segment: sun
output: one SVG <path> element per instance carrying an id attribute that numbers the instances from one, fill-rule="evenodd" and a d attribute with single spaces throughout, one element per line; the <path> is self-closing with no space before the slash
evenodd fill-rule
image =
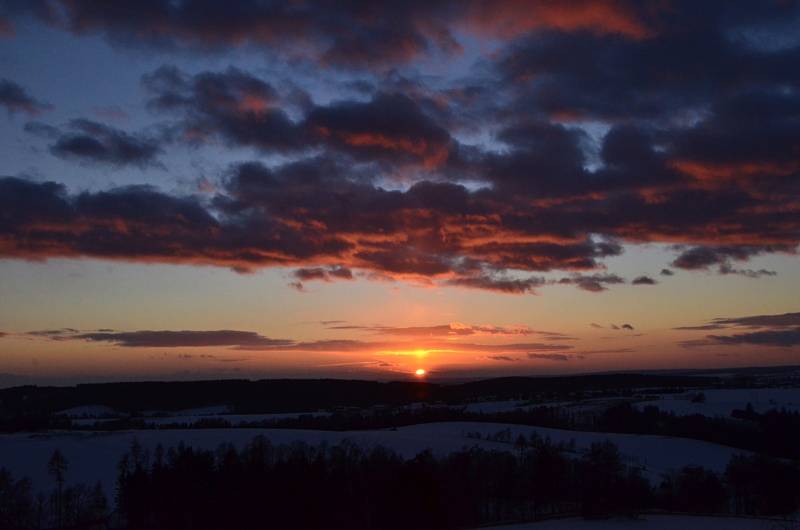
<path id="1" fill-rule="evenodd" d="M 425 376 L 426 374 L 426 370 L 421 368 L 420 368 L 415 371 L 415 375 L 420 378 Z"/>

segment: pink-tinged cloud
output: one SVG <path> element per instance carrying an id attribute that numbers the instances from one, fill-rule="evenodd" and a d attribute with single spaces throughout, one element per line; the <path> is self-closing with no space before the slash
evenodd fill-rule
<path id="1" fill-rule="evenodd" d="M 588 31 L 599 34 L 617 34 L 633 39 L 645 39 L 654 34 L 635 7 L 635 3 L 618 0 L 579 0 L 567 2 L 512 0 L 500 3 L 489 0 L 480 0 L 469 3 L 465 8 L 467 15 L 464 24 L 467 30 L 479 35 L 483 35 L 498 39 L 510 39 L 535 30 L 550 29 L 565 31 Z"/>

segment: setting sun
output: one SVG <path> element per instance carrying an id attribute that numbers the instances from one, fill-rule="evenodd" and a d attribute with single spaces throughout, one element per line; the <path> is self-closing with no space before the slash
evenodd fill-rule
<path id="1" fill-rule="evenodd" d="M 426 374 L 426 370 L 425 370 L 421 368 L 415 371 L 415 375 L 418 377 L 424 377 Z"/>

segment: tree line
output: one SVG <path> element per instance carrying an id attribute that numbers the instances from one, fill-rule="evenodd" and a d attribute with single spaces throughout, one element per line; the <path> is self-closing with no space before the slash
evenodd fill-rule
<path id="1" fill-rule="evenodd" d="M 488 524 L 536 520 L 557 515 L 576 514 L 592 519 L 617 515 L 635 517 L 648 509 L 678 512 L 776 516 L 792 514 L 800 507 L 800 470 L 792 464 L 762 456 L 735 456 L 722 474 L 700 467 L 688 467 L 664 475 L 653 484 L 638 465 L 628 464 L 612 442 L 594 443 L 584 454 L 576 454 L 573 444 L 555 444 L 536 435 L 510 440 L 509 452 L 471 447 L 441 457 L 427 451 L 407 460 L 383 448 L 364 449 L 349 443 L 314 446 L 299 442 L 289 445 L 274 445 L 261 436 L 240 450 L 228 444 L 212 452 L 181 446 L 164 451 L 158 447 L 152 454 L 135 445 L 120 465 L 117 497 L 119 514 L 133 529 L 176 528 L 262 528 L 267 520 L 273 528 L 422 529 L 468 528 Z"/>
<path id="2" fill-rule="evenodd" d="M 259 436 L 241 449 L 226 444 L 211 452 L 184 446 L 149 451 L 135 442 L 119 463 L 114 509 L 110 508 L 99 485 L 89 488 L 79 485 L 67 486 L 68 461 L 56 450 L 48 465 L 54 485 L 49 496 L 32 494 L 30 480 L 15 480 L 6 470 L 0 471 L 0 529 L 56 528 L 104 528 L 111 520 L 116 527 L 139 530 L 170 529 L 266 528 L 429 529 L 468 528 L 486 524 L 536 520 L 557 515 L 581 515 L 592 518 L 620 515 L 633 517 L 650 510 L 696 513 L 738 514 L 779 516 L 794 513 L 800 508 L 800 471 L 791 463 L 762 456 L 735 456 L 722 474 L 699 467 L 688 467 L 665 474 L 654 482 L 639 466 L 627 463 L 612 442 L 596 443 L 580 455 L 571 444 L 555 444 L 538 436 L 511 438 L 507 430 L 491 438 L 510 443 L 507 451 L 467 448 L 441 457 L 426 451 L 409 460 L 381 447 L 365 449 L 350 443 L 312 446 L 301 442 L 276 446 Z"/>

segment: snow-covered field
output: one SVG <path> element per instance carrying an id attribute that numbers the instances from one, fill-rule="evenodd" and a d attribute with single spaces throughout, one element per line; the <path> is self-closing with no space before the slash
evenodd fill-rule
<path id="1" fill-rule="evenodd" d="M 250 423 L 263 422 L 273 422 L 288 419 L 296 419 L 306 416 L 321 417 L 331 415 L 326 412 L 310 412 L 308 413 L 285 413 L 263 414 L 200 414 L 194 415 L 183 413 L 169 416 L 153 415 L 139 418 L 144 424 L 152 426 L 177 425 L 184 425 L 189 426 L 202 421 L 211 421 L 218 420 L 228 422 L 232 427 Z M 80 418 L 71 420 L 73 425 L 83 427 L 90 427 L 98 423 L 113 421 L 113 418 Z"/>
<path id="2" fill-rule="evenodd" d="M 619 518 L 604 520 L 585 520 L 577 518 L 562 519 L 533 523 L 482 528 L 482 530 L 651 530 L 688 530 L 692 529 L 715 530 L 787 530 L 799 527 L 778 521 L 761 519 L 726 517 L 681 516 L 653 515 L 634 520 Z"/>
<path id="3" fill-rule="evenodd" d="M 527 402 L 513 400 L 515 401 L 490 401 L 471 403 L 468 404 L 463 407 L 464 411 L 474 413 L 492 414 L 502 412 L 508 412 L 524 408 Z"/>
<path id="4" fill-rule="evenodd" d="M 800 411 L 800 388 L 764 388 L 760 389 L 713 389 L 702 391 L 705 396 L 705 401 L 701 403 L 694 403 L 690 400 L 700 391 L 695 391 L 678 394 L 664 394 L 657 400 L 639 402 L 636 406 L 641 409 L 649 405 L 655 406 L 665 412 L 670 412 L 680 415 L 702 414 L 700 415 L 730 417 L 733 410 L 739 409 L 744 410 L 749 402 L 756 412 L 762 413 L 772 409 L 779 409 L 783 408 L 794 411 Z"/>
<path id="5" fill-rule="evenodd" d="M 485 438 L 507 429 L 513 442 L 520 433 L 527 437 L 535 432 L 557 443 L 575 441 L 576 452 L 580 453 L 594 442 L 609 440 L 615 442 L 629 463 L 641 465 L 646 476 L 656 481 L 663 472 L 689 465 L 700 465 L 718 471 L 723 471 L 731 456 L 739 451 L 724 446 L 693 440 L 657 436 L 582 432 L 503 424 L 462 422 L 444 422 L 409 426 L 391 430 L 341 432 L 281 429 L 235 429 L 147 430 L 102 433 L 84 432 L 55 432 L 47 434 L 13 434 L 0 436 L 0 467 L 7 467 L 16 477 L 29 476 L 37 488 L 46 489 L 52 485 L 47 473 L 47 460 L 57 447 L 70 463 L 66 479 L 72 483 L 81 482 L 91 484 L 100 481 L 108 493 L 112 495 L 118 462 L 134 440 L 152 450 L 159 444 L 166 448 L 182 443 L 200 449 L 214 449 L 227 442 L 240 448 L 259 434 L 276 444 L 288 444 L 299 440 L 314 445 L 324 442 L 334 444 L 347 440 L 366 448 L 382 445 L 405 457 L 411 457 L 428 448 L 440 456 L 467 447 L 478 446 L 489 449 L 514 450 L 511 443 L 490 441 Z M 474 438 L 474 433 L 481 433 L 481 439 Z"/>
<path id="6" fill-rule="evenodd" d="M 55 414 L 73 418 L 107 418 L 118 417 L 119 413 L 110 407 L 103 405 L 86 405 L 71 408 L 59 411 Z"/>

